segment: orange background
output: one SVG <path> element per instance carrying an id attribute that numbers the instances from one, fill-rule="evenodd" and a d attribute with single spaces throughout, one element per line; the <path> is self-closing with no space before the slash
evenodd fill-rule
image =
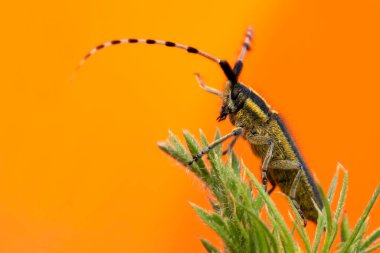
<path id="1" fill-rule="evenodd" d="M 188 203 L 188 200 L 209 208 L 204 189 L 199 181 L 158 150 L 155 142 L 166 139 L 168 128 L 179 134 L 184 127 L 194 133 L 201 128 L 211 137 L 218 126 L 224 134 L 232 129 L 230 122 L 216 123 L 221 101 L 197 87 L 193 74 L 198 71 L 209 85 L 222 89 L 225 78 L 216 64 L 182 51 L 158 46 L 126 45 L 106 49 L 89 60 L 73 82 L 68 81 L 70 74 L 82 57 L 94 46 L 110 39 L 128 37 L 157 38 L 188 44 L 230 61 L 236 60 L 247 25 L 251 24 L 256 31 L 254 46 L 247 59 L 241 80 L 262 94 L 285 119 L 311 169 L 318 177 L 324 189 L 328 188 L 338 161 L 348 169 L 350 177 L 347 210 L 352 224 L 356 221 L 379 182 L 379 111 L 380 7 L 378 1 L 190 1 L 38 1 L 4 2 L 0 11 L 1 32 L 0 141 L 0 252 L 198 252 L 203 250 L 198 238 L 205 237 L 220 246 L 219 240 L 199 219 Z M 237 151 L 258 177 L 259 162 L 251 153 L 246 143 L 239 141 Z M 372 211 L 371 230 L 380 225 L 380 204 Z M 286 211 L 285 202 L 280 194 L 272 194 L 275 200 Z"/>

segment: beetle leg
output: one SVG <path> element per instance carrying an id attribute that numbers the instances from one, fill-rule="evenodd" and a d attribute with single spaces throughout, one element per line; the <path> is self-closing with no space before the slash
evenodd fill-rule
<path id="1" fill-rule="evenodd" d="M 302 172 L 302 170 L 299 170 L 292 184 L 291 189 L 289 195 L 292 202 L 294 206 L 297 210 L 301 218 L 302 219 L 303 219 L 304 225 L 306 228 L 307 221 L 304 216 L 302 210 L 301 210 L 299 205 L 297 201 L 296 200 L 296 191 L 301 178 Z"/>
<path id="2" fill-rule="evenodd" d="M 269 166 L 271 169 L 292 170 L 297 170 L 302 169 L 301 165 L 299 162 L 290 160 L 273 160 L 275 161 L 271 161 Z"/>
<path id="3" fill-rule="evenodd" d="M 270 163 L 270 168 L 272 169 L 285 170 L 298 170 L 298 171 L 295 178 L 294 179 L 290 189 L 289 196 L 293 204 L 297 210 L 304 223 L 304 226 L 306 226 L 307 222 L 305 218 L 295 197 L 296 197 L 296 193 L 298 185 L 302 175 L 302 166 L 299 162 L 290 160 L 275 160 Z"/>
<path id="4" fill-rule="evenodd" d="M 233 136 L 238 136 L 242 135 L 243 131 L 243 129 L 242 127 L 239 127 L 235 128 L 228 134 L 216 140 L 210 144 L 209 145 L 209 146 L 204 149 L 199 153 L 192 157 L 194 159 L 187 164 L 190 165 L 194 162 L 195 162 L 199 159 L 205 154 L 206 154 L 212 149 L 216 146 L 222 143 L 228 139 Z"/>
<path id="5" fill-rule="evenodd" d="M 274 144 L 274 143 L 271 138 L 266 136 L 253 135 L 247 134 L 247 138 L 249 142 L 255 145 L 269 145 L 267 152 L 263 160 L 262 165 L 261 171 L 262 173 L 262 180 L 264 187 L 265 191 L 267 191 L 267 183 L 268 179 L 267 176 L 268 166 L 273 154 Z"/>
<path id="6" fill-rule="evenodd" d="M 301 169 L 301 165 L 298 162 L 290 160 L 274 160 L 276 161 L 271 161 L 269 164 L 269 168 L 272 169 L 277 169 L 296 170 Z M 272 185 L 272 187 L 268 192 L 269 195 L 273 192 L 276 186 L 276 182 L 270 177 L 268 177 L 268 179 Z"/>
<path id="7" fill-rule="evenodd" d="M 271 178 L 270 174 L 268 174 L 268 179 L 272 186 L 271 189 L 268 190 L 268 195 L 270 195 L 275 189 L 277 184 L 276 183 L 272 177 Z"/>
<path id="8" fill-rule="evenodd" d="M 235 136 L 234 138 L 229 144 L 227 149 L 223 151 L 222 155 L 226 155 L 226 154 L 231 152 L 236 142 L 239 137 L 239 135 Z"/>

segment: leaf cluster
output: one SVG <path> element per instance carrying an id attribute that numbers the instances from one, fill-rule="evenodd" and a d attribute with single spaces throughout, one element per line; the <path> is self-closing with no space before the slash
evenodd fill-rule
<path id="1" fill-rule="evenodd" d="M 301 218 L 289 198 L 289 204 L 292 210 L 291 215 L 293 223 L 292 230 L 288 227 L 282 215 L 257 179 L 238 158 L 236 154 L 232 151 L 224 163 L 222 159 L 222 145 L 217 146 L 207 154 L 208 162 L 204 159 L 200 159 L 191 165 L 189 163 L 194 155 L 201 151 L 201 147 L 197 140 L 189 132 L 183 131 L 187 147 L 186 149 L 176 136 L 169 131 L 169 139 L 164 143 L 159 143 L 160 148 L 196 175 L 205 185 L 211 193 L 210 201 L 213 211 L 208 211 L 195 204 L 191 204 L 202 220 L 217 233 L 224 243 L 224 249 L 218 249 L 205 239 L 201 239 L 203 245 L 206 250 L 213 253 L 220 252 L 238 253 L 247 252 L 306 252 L 310 253 L 335 251 L 343 253 L 350 252 L 372 252 L 380 247 L 378 240 L 380 236 L 380 227 L 367 237 L 366 236 L 369 214 L 380 192 L 380 185 L 376 188 L 375 192 L 354 228 L 350 230 L 347 216 L 343 209 L 347 194 L 348 176 L 347 172 L 340 164 L 330 186 L 327 196 L 320 190 L 325 208 L 319 211 L 319 216 L 313 240 L 310 239 L 303 225 Z M 336 209 L 332 211 L 331 204 L 337 189 L 339 170 L 343 170 L 343 182 L 339 192 Z M 200 137 L 203 148 L 208 147 L 208 142 L 204 134 L 200 130 Z M 334 243 L 338 238 L 338 228 L 340 224 L 341 240 L 336 249 L 332 248 Z M 295 231 L 300 235 L 301 241 L 295 240 L 293 235 Z M 218 139 L 220 135 L 218 130 L 214 139 Z"/>

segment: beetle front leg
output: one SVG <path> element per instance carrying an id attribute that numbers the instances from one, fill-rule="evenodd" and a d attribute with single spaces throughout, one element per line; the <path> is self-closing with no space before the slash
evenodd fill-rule
<path id="1" fill-rule="evenodd" d="M 228 148 L 222 152 L 223 157 L 225 154 L 226 156 L 226 154 L 231 152 L 236 142 L 240 135 L 236 135 L 238 136 L 235 136 L 233 140 L 229 143 Z"/>
<path id="2" fill-rule="evenodd" d="M 193 155 L 193 160 L 188 163 L 188 165 L 191 165 L 199 159 L 204 155 L 206 154 L 212 149 L 216 146 L 222 143 L 228 139 L 233 136 L 239 136 L 243 134 L 243 128 L 241 127 L 237 127 L 232 130 L 232 132 L 216 140 L 210 144 L 209 145 L 209 146 L 204 149 L 199 153 L 194 156 Z"/>

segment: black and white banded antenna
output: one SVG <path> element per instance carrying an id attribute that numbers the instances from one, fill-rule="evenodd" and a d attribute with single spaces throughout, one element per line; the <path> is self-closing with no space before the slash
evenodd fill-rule
<path id="1" fill-rule="evenodd" d="M 128 38 L 126 39 L 121 39 L 109 41 L 99 45 L 91 50 L 86 56 L 82 59 L 77 67 L 77 70 L 92 56 L 100 50 L 110 46 L 122 44 L 134 44 L 139 43 L 150 44 L 150 45 L 154 44 L 163 45 L 169 47 L 173 47 L 185 50 L 190 53 L 200 55 L 220 65 L 220 66 L 228 79 L 231 83 L 233 85 L 237 83 L 237 76 L 230 66 L 228 62 L 215 57 L 208 53 L 197 49 L 193 47 L 189 46 L 168 41 L 148 39 L 140 39 Z M 245 52 L 243 54 L 239 59 L 244 56 Z M 241 66 L 240 69 L 241 71 Z"/>

